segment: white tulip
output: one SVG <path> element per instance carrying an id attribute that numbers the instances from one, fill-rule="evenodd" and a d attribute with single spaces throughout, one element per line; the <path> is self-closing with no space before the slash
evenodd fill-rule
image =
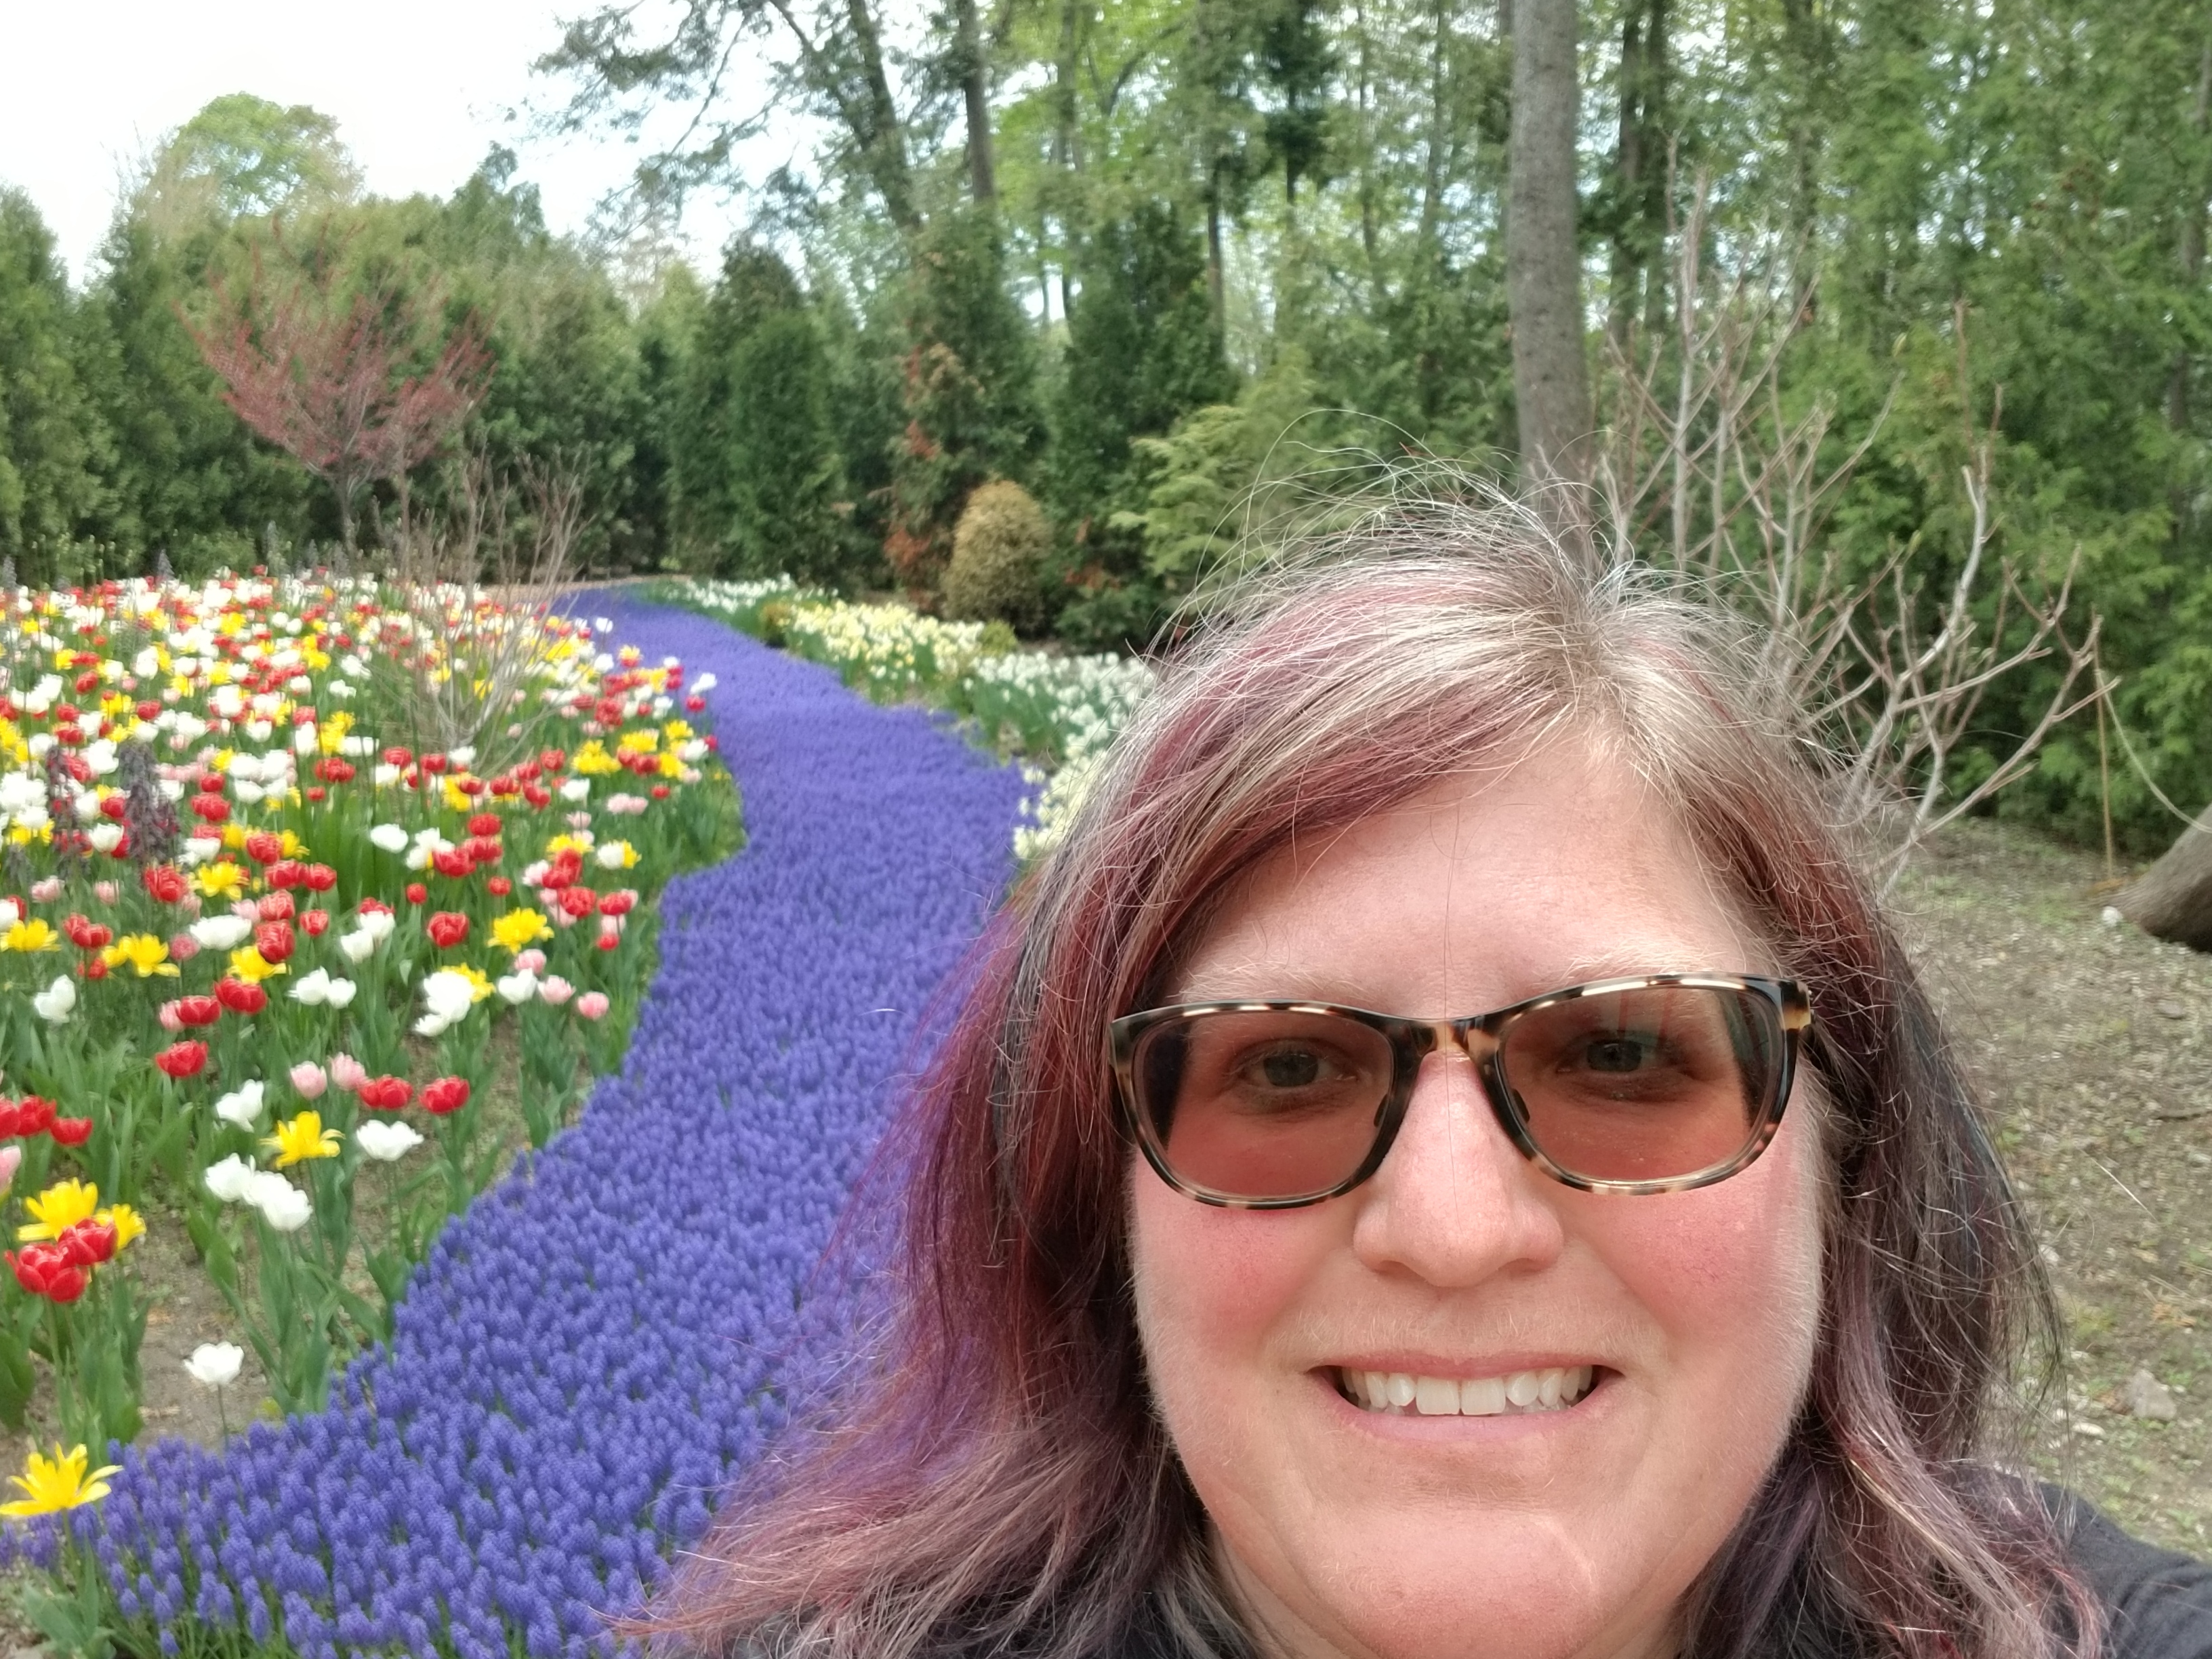
<path id="1" fill-rule="evenodd" d="M 328 1000 L 332 981 L 326 969 L 319 968 L 298 978 L 289 992 L 291 999 L 309 1006 L 319 1006 Z"/>
<path id="2" fill-rule="evenodd" d="M 372 773 L 372 783 L 378 788 L 389 787 L 399 781 L 402 775 L 402 769 L 395 763 L 380 763 L 374 767 Z"/>
<path id="3" fill-rule="evenodd" d="M 281 1232 L 293 1232 L 303 1226 L 312 1215 L 312 1205 L 307 1194 L 273 1171 L 256 1171 L 250 1178 L 244 1199 L 258 1210 L 270 1226 Z"/>
<path id="4" fill-rule="evenodd" d="M 194 940 L 202 949 L 212 951 L 227 951 L 241 945 L 253 932 L 253 922 L 234 915 L 219 915 L 204 918 L 191 924 L 188 931 Z"/>
<path id="5" fill-rule="evenodd" d="M 264 797 L 264 791 L 260 785 L 240 778 L 234 778 L 230 787 L 235 797 L 241 804 L 251 805 L 259 803 Z"/>
<path id="6" fill-rule="evenodd" d="M 581 803 L 588 798 L 591 786 L 589 777 L 575 777 L 565 781 L 559 786 L 559 793 L 563 799 L 572 803 Z"/>
<path id="7" fill-rule="evenodd" d="M 354 981 L 340 977 L 332 977 L 329 981 L 325 1000 L 328 1006 L 335 1010 L 342 1010 L 349 1006 L 355 997 L 356 988 Z"/>
<path id="8" fill-rule="evenodd" d="M 184 1367 L 193 1380 L 204 1386 L 220 1389 L 235 1381 L 242 1365 L 243 1350 L 237 1345 L 228 1342 L 199 1345 L 184 1363 Z"/>
<path id="9" fill-rule="evenodd" d="M 32 1000 L 35 1012 L 48 1023 L 58 1025 L 70 1022 L 77 1000 L 73 980 L 66 974 L 57 977 L 46 991 L 33 994 Z"/>
<path id="10" fill-rule="evenodd" d="M 204 1175 L 204 1184 L 210 1194 L 222 1203 L 235 1203 L 246 1199 L 250 1183 L 258 1173 L 252 1164 L 234 1153 L 208 1167 Z"/>
<path id="11" fill-rule="evenodd" d="M 495 988 L 502 999 L 511 1005 L 520 1005 L 528 1001 L 537 994 L 538 983 L 536 976 L 526 969 L 509 975 L 502 976 L 495 980 Z"/>
<path id="12" fill-rule="evenodd" d="M 218 1097 L 213 1109 L 221 1119 L 236 1127 L 250 1131 L 258 1126 L 264 1102 L 264 1083 L 254 1079 Z"/>
<path id="13" fill-rule="evenodd" d="M 121 842 L 125 832 L 121 825 L 110 822 L 95 825 L 87 832 L 87 841 L 94 851 L 102 854 L 111 854 Z"/>
<path id="14" fill-rule="evenodd" d="M 463 744 L 448 750 L 447 758 L 456 769 L 465 769 L 471 764 L 476 757 L 477 750 L 473 745 Z"/>
<path id="15" fill-rule="evenodd" d="M 394 1162 L 422 1142 L 422 1136 L 405 1122 L 372 1118 L 360 1122 L 353 1135 L 363 1155 L 376 1161 Z"/>
<path id="16" fill-rule="evenodd" d="M 337 941 L 338 948 L 349 962 L 358 963 L 365 961 L 375 948 L 377 940 L 366 932 L 356 930 L 340 936 Z"/>
<path id="17" fill-rule="evenodd" d="M 371 910 L 363 912 L 359 917 L 356 925 L 357 930 L 367 934 L 374 942 L 380 943 L 391 935 L 396 926 L 396 916 L 389 911 Z"/>
<path id="18" fill-rule="evenodd" d="M 401 826 L 391 823 L 380 823 L 371 829 L 368 837 L 372 843 L 379 848 L 388 853 L 399 853 L 406 848 L 409 839 L 407 831 Z"/>

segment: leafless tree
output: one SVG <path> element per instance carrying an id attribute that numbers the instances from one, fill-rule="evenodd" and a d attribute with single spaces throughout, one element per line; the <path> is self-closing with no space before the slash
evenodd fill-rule
<path id="1" fill-rule="evenodd" d="M 1972 523 L 1961 560 L 1945 592 L 1929 592 L 1915 541 L 1869 576 L 1849 578 L 1826 535 L 1830 514 L 1887 418 L 1896 389 L 1855 441 L 1835 434 L 1833 402 L 1821 395 L 1799 404 L 1784 396 L 1784 358 L 1812 314 L 1813 293 L 1791 285 L 1803 264 L 1772 239 L 1745 240 L 1716 269 L 1707 179 L 1698 179 L 1686 216 L 1669 226 L 1675 306 L 1669 335 L 1639 340 L 1633 329 L 1610 341 L 1607 422 L 1596 455 L 1597 496 L 1615 545 L 1692 576 L 1760 622 L 1771 647 L 1766 678 L 1777 708 L 1837 755 L 1844 807 L 1870 839 L 1891 883 L 1923 839 L 2024 775 L 2052 730 L 2103 694 L 2092 671 L 2101 620 L 2073 616 L 2076 556 L 2054 581 L 2033 580 L 1992 550 L 1999 528 L 1991 483 L 2001 387 L 1985 429 L 1972 425 L 1965 311 L 1954 315 L 1966 457 L 1960 481 Z M 1960 788 L 1954 763 L 1991 689 L 2046 659 L 2057 665 L 2054 688 L 2039 695 L 2024 732 L 2008 739 L 1988 774 Z"/>

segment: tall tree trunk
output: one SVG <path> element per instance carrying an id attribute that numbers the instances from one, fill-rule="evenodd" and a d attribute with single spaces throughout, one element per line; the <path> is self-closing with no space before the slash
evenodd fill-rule
<path id="1" fill-rule="evenodd" d="M 1213 324 L 1217 331 L 1225 325 L 1225 288 L 1223 263 L 1219 173 L 1217 168 L 1210 182 L 1206 195 L 1207 284 Z"/>
<path id="2" fill-rule="evenodd" d="M 988 66 L 977 17 L 975 0 L 955 0 L 957 66 L 964 96 L 968 158 L 973 200 L 981 207 L 995 202 L 995 173 L 988 100 Z"/>
<path id="3" fill-rule="evenodd" d="M 1592 416 L 1580 283 L 1575 143 L 1579 113 L 1575 0 L 1518 0 L 1514 8 L 1513 65 L 1507 218 L 1507 285 L 1522 469 L 1530 483 L 1587 482 Z"/>
<path id="4" fill-rule="evenodd" d="M 2206 248 L 2206 220 L 2209 171 L 2200 153 L 2191 173 L 2191 197 L 2185 207 L 2180 248 L 2180 261 L 2185 286 L 2193 292 L 2202 280 Z M 2189 352 L 2185 343 L 2173 355 L 2167 388 L 2166 415 L 2170 429 L 2180 432 L 2189 422 L 2190 374 Z M 2201 153 L 2212 112 L 2212 34 L 2203 43 L 2191 125 Z"/>
<path id="5" fill-rule="evenodd" d="M 1078 200 L 1076 182 L 1083 169 L 1077 82 L 1081 22 L 1089 15 L 1085 0 L 1061 0 L 1058 47 L 1054 63 L 1054 161 L 1061 172 L 1062 195 L 1058 216 L 1064 252 L 1058 273 L 1062 319 L 1072 316 L 1072 280 L 1070 272 L 1078 239 L 1086 228 L 1073 222 L 1073 205 Z"/>
<path id="6" fill-rule="evenodd" d="M 846 0 L 847 20 L 867 93 L 867 105 L 854 112 L 856 140 L 870 178 L 884 201 L 887 214 L 902 231 L 911 234 L 921 229 L 921 217 L 914 204 L 903 123 L 891 93 L 884 61 L 879 31 L 867 0 Z"/>
<path id="7" fill-rule="evenodd" d="M 1659 167 L 1663 143 L 1661 125 L 1666 74 L 1667 27 L 1666 0 L 1633 0 L 1624 9 L 1619 81 L 1620 104 L 1614 185 L 1616 216 L 1612 232 L 1607 301 L 1608 331 L 1624 350 L 1635 318 L 1638 288 L 1652 279 L 1651 256 L 1657 241 Z M 1657 309 L 1646 301 L 1647 316 Z"/>

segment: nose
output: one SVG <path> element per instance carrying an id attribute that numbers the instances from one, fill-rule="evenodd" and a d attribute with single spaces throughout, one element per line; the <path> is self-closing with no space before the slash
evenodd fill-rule
<path id="1" fill-rule="evenodd" d="M 1363 1201 L 1353 1234 L 1353 1251 L 1371 1270 L 1407 1272 L 1439 1288 L 1462 1288 L 1514 1268 L 1538 1269 L 1556 1260 L 1565 1239 L 1557 1201 L 1567 1194 L 1527 1161 L 1504 1133 L 1484 1091 L 1474 1060 L 1455 1044 L 1433 1051 L 1424 1060 L 1398 1134 L 1377 1173 L 1352 1195 Z"/>

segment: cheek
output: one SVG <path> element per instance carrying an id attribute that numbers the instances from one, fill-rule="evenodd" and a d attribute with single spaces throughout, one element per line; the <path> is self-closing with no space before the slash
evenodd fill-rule
<path id="1" fill-rule="evenodd" d="M 1224 1408 L 1232 1399 L 1246 1402 L 1290 1379 L 1266 1364 L 1269 1336 L 1282 1328 L 1333 1252 L 1345 1248 L 1336 1206 L 1269 1212 L 1226 1210 L 1195 1202 L 1172 1190 L 1139 1164 L 1129 1176 L 1128 1207 L 1133 1290 L 1139 1333 L 1154 1398 L 1186 1460 L 1206 1457 L 1209 1443 L 1267 1419 Z M 1210 1448 L 1225 1456 L 1232 1450 L 1226 1445 Z"/>
<path id="2" fill-rule="evenodd" d="M 1676 1365 L 1729 1389 L 1741 1410 L 1755 1407 L 1778 1439 L 1809 1372 L 1820 1320 L 1821 1254 L 1820 1157 L 1807 1121 L 1786 1120 L 1773 1144 L 1753 1167 L 1717 1185 L 1658 1201 L 1628 1200 L 1608 1225 L 1610 1265 L 1626 1289 L 1656 1324 Z"/>

